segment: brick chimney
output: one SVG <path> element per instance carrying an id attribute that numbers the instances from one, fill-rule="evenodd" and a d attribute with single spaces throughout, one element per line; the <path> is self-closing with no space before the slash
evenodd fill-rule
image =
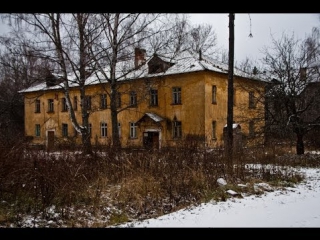
<path id="1" fill-rule="evenodd" d="M 146 60 L 146 51 L 145 49 L 135 48 L 135 68 L 137 68 L 142 65 L 145 64 Z"/>

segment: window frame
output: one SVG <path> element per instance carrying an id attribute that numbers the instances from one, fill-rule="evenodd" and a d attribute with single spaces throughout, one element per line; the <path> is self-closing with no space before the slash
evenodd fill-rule
<path id="1" fill-rule="evenodd" d="M 119 92 L 117 92 L 116 104 L 117 108 L 120 108 L 122 104 L 121 101 L 121 93 Z"/>
<path id="2" fill-rule="evenodd" d="M 104 94 L 100 94 L 100 108 L 103 109 L 107 109 L 107 94 L 103 93 Z"/>
<path id="3" fill-rule="evenodd" d="M 68 111 L 67 100 L 64 96 L 62 99 L 62 110 L 60 111 L 64 112 L 67 112 Z"/>
<path id="4" fill-rule="evenodd" d="M 218 121 L 214 120 L 212 122 L 212 139 L 216 140 L 217 138 L 217 132 L 216 134 L 217 126 L 217 122 Z"/>
<path id="5" fill-rule="evenodd" d="M 178 139 L 182 138 L 182 122 L 180 121 L 173 121 L 172 124 L 173 124 L 172 129 L 172 138 L 174 139 Z"/>
<path id="6" fill-rule="evenodd" d="M 118 132 L 120 138 L 121 136 L 121 124 L 122 123 L 118 122 Z"/>
<path id="7" fill-rule="evenodd" d="M 92 125 L 90 122 L 88 125 L 88 129 L 90 138 L 92 138 Z"/>
<path id="8" fill-rule="evenodd" d="M 129 122 L 130 131 L 129 132 L 129 138 L 132 139 L 136 139 L 137 137 L 137 124 L 136 126 L 135 122 Z"/>
<path id="9" fill-rule="evenodd" d="M 158 106 L 158 89 L 150 89 L 150 101 L 149 105 L 152 106 Z"/>
<path id="10" fill-rule="evenodd" d="M 249 108 L 255 108 L 256 106 L 255 107 L 255 102 L 254 91 L 249 91 Z"/>
<path id="11" fill-rule="evenodd" d="M 217 104 L 217 86 L 216 85 L 212 85 L 212 104 Z"/>
<path id="12" fill-rule="evenodd" d="M 128 106 L 133 107 L 137 107 L 137 92 L 135 91 L 130 91 L 129 100 L 130 98 L 130 105 Z"/>
<path id="13" fill-rule="evenodd" d="M 68 135 L 68 124 L 64 123 L 62 123 L 62 137 L 68 137 L 69 133 Z"/>
<path id="14" fill-rule="evenodd" d="M 91 110 L 92 108 L 92 96 L 88 95 L 86 95 L 84 99 L 85 101 L 86 108 L 87 110 Z"/>
<path id="15" fill-rule="evenodd" d="M 181 91 L 181 87 L 172 87 L 172 103 L 173 105 L 177 105 L 182 104 Z"/>
<path id="16" fill-rule="evenodd" d="M 35 124 L 35 137 L 41 137 L 41 128 L 40 124 Z"/>
<path id="17" fill-rule="evenodd" d="M 35 113 L 40 113 L 41 111 L 41 103 L 40 99 L 36 99 L 35 102 Z"/>
<path id="18" fill-rule="evenodd" d="M 53 113 L 54 111 L 54 99 L 48 99 L 48 111 L 46 112 L 50 113 Z"/>
<path id="19" fill-rule="evenodd" d="M 105 138 L 108 136 L 107 125 L 107 123 L 105 122 L 100 122 L 100 137 Z"/>
<path id="20" fill-rule="evenodd" d="M 78 107 L 78 100 L 77 96 L 74 96 L 73 99 L 73 110 L 76 111 L 77 111 Z"/>

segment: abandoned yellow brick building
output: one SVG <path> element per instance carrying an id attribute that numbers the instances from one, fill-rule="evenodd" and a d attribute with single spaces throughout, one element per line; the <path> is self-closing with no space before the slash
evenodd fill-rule
<path id="1" fill-rule="evenodd" d="M 217 62 L 199 53 L 186 52 L 171 60 L 161 56 L 153 55 L 147 59 L 145 50 L 136 48 L 135 57 L 130 64 L 142 65 L 120 82 L 118 101 L 118 107 L 124 109 L 118 112 L 118 129 L 122 147 L 154 147 L 159 148 L 176 145 L 189 138 L 201 140 L 202 146 L 211 148 L 223 146 L 224 141 L 223 134 L 227 121 L 227 100 L 228 66 Z M 32 143 L 51 147 L 58 142 L 81 143 L 81 138 L 71 123 L 62 88 L 59 84 L 53 85 L 45 82 L 21 91 L 24 96 L 25 106 L 25 134 L 31 139 Z M 249 75 L 234 69 L 234 120 L 237 130 L 245 140 L 243 144 L 263 143 L 264 111 L 264 103 L 260 100 L 263 96 L 266 81 L 253 75 Z M 92 144 L 109 145 L 111 138 L 111 126 L 109 88 L 108 81 L 100 82 L 92 75 L 88 80 L 86 91 L 90 111 L 89 124 Z M 70 94 L 76 117 L 80 120 L 79 93 L 76 85 L 71 85 Z"/>

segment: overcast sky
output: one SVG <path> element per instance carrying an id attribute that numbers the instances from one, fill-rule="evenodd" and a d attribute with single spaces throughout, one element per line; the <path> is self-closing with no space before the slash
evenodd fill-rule
<path id="1" fill-rule="evenodd" d="M 293 32 L 296 38 L 300 39 L 311 33 L 313 27 L 320 27 L 320 22 L 319 18 L 320 14 L 314 14 L 308 13 L 304 14 L 298 13 L 293 14 L 289 13 L 279 14 L 280 13 L 272 14 L 261 13 L 255 14 L 250 14 L 243 13 L 239 14 L 235 14 L 234 29 L 235 45 L 235 61 L 242 61 L 247 57 L 258 61 L 262 56 L 260 52 L 263 46 L 270 46 L 271 42 L 271 33 L 276 39 L 280 39 L 283 32 L 287 33 L 291 35 Z M 189 19 L 194 23 L 198 24 L 205 23 L 210 23 L 217 34 L 218 45 L 228 50 L 229 40 L 229 13 L 208 14 L 204 14 L 190 14 L 193 16 Z M 253 37 L 249 37 L 250 31 Z"/>
<path id="2" fill-rule="evenodd" d="M 304 14 L 298 13 L 293 14 L 289 13 L 280 14 L 280 13 L 273 14 L 259 13 L 251 14 L 242 13 L 238 14 L 235 14 L 234 28 L 235 32 L 235 61 L 239 62 L 243 60 L 247 57 L 253 60 L 259 60 L 262 56 L 260 52 L 263 46 L 270 46 L 271 42 L 271 34 L 277 39 L 279 39 L 284 31 L 289 34 L 294 33 L 294 36 L 300 39 L 311 33 L 313 27 L 320 27 L 320 22 L 319 18 L 320 14 L 302 13 Z M 190 14 L 192 22 L 196 24 L 207 23 L 212 25 L 217 35 L 218 47 L 223 47 L 224 49 L 228 49 L 229 41 L 229 17 L 228 13 L 203 14 L 198 13 L 196 14 Z M 5 26 L 0 20 L 0 34 L 4 33 Z M 248 37 L 251 32 L 252 38 Z"/>

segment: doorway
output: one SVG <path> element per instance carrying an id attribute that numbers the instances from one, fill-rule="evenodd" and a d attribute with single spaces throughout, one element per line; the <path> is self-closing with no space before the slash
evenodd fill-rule
<path id="1" fill-rule="evenodd" d="M 159 132 L 154 132 L 148 131 L 143 133 L 143 144 L 144 148 L 149 149 L 159 149 Z"/>
<path id="2" fill-rule="evenodd" d="M 53 150 L 54 146 L 54 131 L 47 131 L 47 151 L 49 151 Z"/>

